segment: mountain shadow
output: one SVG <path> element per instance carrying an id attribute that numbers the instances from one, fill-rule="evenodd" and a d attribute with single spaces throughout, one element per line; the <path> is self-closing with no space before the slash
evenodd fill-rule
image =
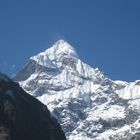
<path id="1" fill-rule="evenodd" d="M 19 85 L 8 78 L 1 74 L 0 75 L 0 140 L 66 140 L 65 134 L 64 133 L 56 119 L 52 116 L 47 108 L 48 107 L 44 105 L 39 101 L 30 95 L 25 92 Z"/>

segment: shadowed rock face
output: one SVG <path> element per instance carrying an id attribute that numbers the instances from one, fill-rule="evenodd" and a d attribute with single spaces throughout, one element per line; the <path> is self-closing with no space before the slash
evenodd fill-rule
<path id="1" fill-rule="evenodd" d="M 60 126 L 56 120 L 56 119 L 51 116 L 50 113 L 45 105 L 44 105 L 36 99 L 25 92 L 18 84 L 13 82 L 14 81 L 6 81 L 2 79 L 0 79 L 0 140 L 66 140 L 65 136 Z"/>

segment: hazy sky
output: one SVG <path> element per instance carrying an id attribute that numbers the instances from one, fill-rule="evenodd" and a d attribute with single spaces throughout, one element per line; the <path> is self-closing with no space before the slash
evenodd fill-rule
<path id="1" fill-rule="evenodd" d="M 0 0 L 0 71 L 7 73 L 8 75 L 12 75 L 16 73 L 20 69 L 21 69 L 31 56 L 45 50 L 49 47 L 56 41 L 59 39 L 63 39 L 70 43 L 76 50 L 82 60 L 94 68 L 98 67 L 102 71 L 110 78 L 114 80 L 118 79 L 122 80 L 133 81 L 140 78 L 140 7 L 140 0 Z"/>

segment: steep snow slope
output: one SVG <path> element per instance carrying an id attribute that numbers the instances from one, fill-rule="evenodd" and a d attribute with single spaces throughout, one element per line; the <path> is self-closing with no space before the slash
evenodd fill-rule
<path id="1" fill-rule="evenodd" d="M 29 61 L 24 67 L 14 78 L 14 80 L 19 82 L 22 87 L 29 93 L 34 96 L 42 102 L 46 104 L 56 118 L 58 119 L 66 133 L 67 138 L 70 140 L 109 140 L 114 139 L 119 140 L 131 140 L 135 138 L 137 140 L 139 137 L 139 132 L 140 126 L 139 122 L 140 104 L 139 105 L 140 97 L 140 82 L 138 81 L 131 83 L 120 81 L 113 81 L 106 77 L 98 68 L 94 69 L 80 60 L 74 48 L 66 42 L 62 40 L 58 40 L 52 47 L 45 51 L 35 56 L 31 57 Z"/>

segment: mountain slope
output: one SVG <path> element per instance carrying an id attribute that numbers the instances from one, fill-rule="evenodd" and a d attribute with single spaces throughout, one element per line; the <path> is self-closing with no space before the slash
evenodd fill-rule
<path id="1" fill-rule="evenodd" d="M 0 140 L 61 140 L 66 140 L 65 136 L 60 126 L 56 120 L 51 116 L 49 111 L 45 105 L 44 105 L 36 99 L 31 96 L 24 91 L 17 83 L 15 83 L 6 76 L 0 73 Z"/>
<path id="2" fill-rule="evenodd" d="M 101 72 L 98 68 L 94 69 L 80 60 L 74 48 L 66 42 L 62 40 L 58 40 L 52 47 L 45 51 L 35 56 L 31 57 L 29 61 L 24 67 L 14 78 L 15 81 L 19 82 L 22 87 L 29 93 L 34 96 L 42 102 L 48 106 L 54 116 L 58 119 L 66 133 L 67 138 L 70 140 L 94 140 L 92 139 L 101 140 L 109 140 L 113 139 L 118 140 L 131 140 L 135 138 L 137 140 L 139 137 L 139 131 L 140 127 L 139 120 L 139 111 L 140 107 L 139 103 L 140 87 L 139 80 L 132 83 L 129 83 L 121 81 L 112 81 Z"/>

